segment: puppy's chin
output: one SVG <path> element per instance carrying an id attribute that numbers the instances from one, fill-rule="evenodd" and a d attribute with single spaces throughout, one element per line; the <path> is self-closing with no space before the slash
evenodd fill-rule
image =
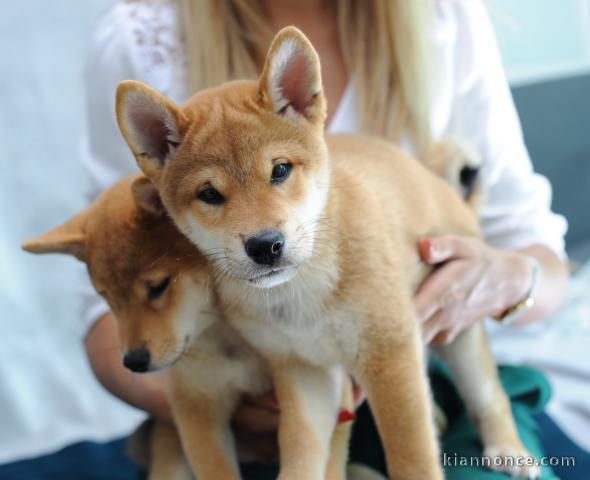
<path id="1" fill-rule="evenodd" d="M 173 367 L 184 358 L 186 352 L 182 352 L 181 354 L 170 357 L 167 356 L 165 359 L 155 360 L 151 363 L 147 373 L 153 372 L 157 372 L 167 370 Z"/>
<path id="2" fill-rule="evenodd" d="M 296 274 L 298 270 L 294 267 L 289 267 L 276 271 L 270 271 L 266 274 L 261 275 L 247 280 L 249 284 L 255 287 L 263 289 L 269 289 L 285 283 L 291 280 Z"/>
<path id="3" fill-rule="evenodd" d="M 191 351 L 191 335 L 186 335 L 182 342 L 178 341 L 177 344 L 167 348 L 163 348 L 160 355 L 153 359 L 149 367 L 148 372 L 155 372 L 167 370 L 173 367 L 184 359 Z"/>

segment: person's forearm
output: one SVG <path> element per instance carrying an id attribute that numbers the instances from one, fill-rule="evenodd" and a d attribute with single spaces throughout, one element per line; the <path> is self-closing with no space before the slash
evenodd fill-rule
<path id="1" fill-rule="evenodd" d="M 521 253 L 534 258 L 539 262 L 540 268 L 538 282 L 534 298 L 535 302 L 533 308 L 516 321 L 517 324 L 522 324 L 531 323 L 545 318 L 553 313 L 562 303 L 565 293 L 569 276 L 569 268 L 566 261 L 561 260 L 555 253 L 546 247 L 539 245 L 533 245 L 518 251 Z"/>
<path id="2" fill-rule="evenodd" d="M 126 369 L 122 363 L 119 348 L 116 320 L 111 314 L 106 314 L 97 321 L 88 334 L 85 341 L 86 350 L 90 364 L 99 382 L 110 392 L 117 397 L 134 406 L 160 418 L 171 418 L 166 396 L 166 377 L 160 374 L 135 374 Z"/>

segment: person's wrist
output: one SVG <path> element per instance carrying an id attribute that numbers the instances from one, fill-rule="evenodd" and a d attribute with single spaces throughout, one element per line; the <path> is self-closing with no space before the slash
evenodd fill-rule
<path id="1" fill-rule="evenodd" d="M 512 277 L 514 281 L 508 304 L 506 306 L 507 309 L 513 307 L 526 299 L 531 292 L 534 279 L 534 267 L 532 263 L 526 255 L 519 253 L 512 253 L 510 260 L 514 269 Z"/>
<path id="2" fill-rule="evenodd" d="M 507 294 L 502 311 L 494 316 L 497 321 L 505 325 L 510 324 L 533 306 L 539 267 L 538 262 L 533 258 L 523 254 L 510 252 L 506 256 L 506 260 L 509 267 L 507 269 L 511 281 L 507 289 Z"/>
<path id="3" fill-rule="evenodd" d="M 169 379 L 167 373 L 150 373 L 143 374 L 144 386 L 141 390 L 143 399 L 137 399 L 142 403 L 142 408 L 155 417 L 162 420 L 172 420 L 172 414 L 169 397 Z"/>

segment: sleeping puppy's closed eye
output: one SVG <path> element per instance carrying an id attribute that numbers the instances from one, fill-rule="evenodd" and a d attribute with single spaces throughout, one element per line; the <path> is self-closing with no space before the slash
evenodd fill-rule
<path id="1" fill-rule="evenodd" d="M 257 353 L 223 322 L 210 286 L 210 269 L 206 258 L 180 234 L 165 213 L 153 184 L 143 176 L 133 176 L 122 181 L 107 191 L 90 207 L 65 224 L 43 236 L 26 242 L 23 247 L 32 253 L 63 253 L 73 255 L 86 262 L 96 289 L 105 297 L 117 319 L 123 365 L 136 373 L 169 369 L 172 380 L 172 410 L 184 445 L 199 445 L 187 450 L 189 463 L 199 479 L 239 479 L 236 457 L 232 442 L 225 441 L 229 431 L 229 419 L 243 392 L 260 393 L 271 388 L 270 378 L 265 364 Z M 154 450 L 150 459 L 150 478 L 185 479 L 191 470 L 186 464 L 175 429 L 157 421 L 148 438 Z"/>

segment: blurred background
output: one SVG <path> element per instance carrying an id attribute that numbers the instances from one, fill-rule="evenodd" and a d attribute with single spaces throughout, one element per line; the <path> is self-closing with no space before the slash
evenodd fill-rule
<path id="1" fill-rule="evenodd" d="M 20 252 L 19 242 L 56 226 L 84 206 L 85 176 L 80 160 L 80 140 L 85 127 L 84 69 L 88 39 L 95 21 L 117 0 L 58 0 L 26 0 L 3 3 L 0 15 L 0 319 L 0 464 L 56 450 L 68 443 L 84 439 L 102 441 L 128 433 L 142 416 L 109 396 L 95 380 L 88 365 L 81 340 L 86 327 L 79 320 L 79 295 L 71 289 L 83 268 L 72 259 L 59 256 L 35 257 Z M 528 146 L 536 168 L 554 183 L 554 209 L 569 219 L 568 250 L 572 258 L 582 264 L 590 254 L 590 0 L 486 0 L 492 16 Z"/>

